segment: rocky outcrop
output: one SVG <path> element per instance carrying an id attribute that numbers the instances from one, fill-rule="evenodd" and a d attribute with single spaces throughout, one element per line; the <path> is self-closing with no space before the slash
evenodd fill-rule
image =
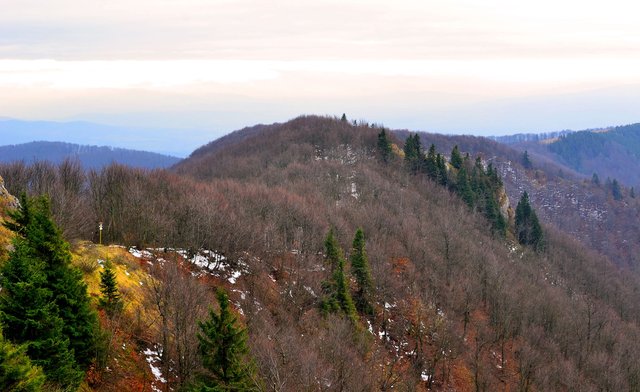
<path id="1" fill-rule="evenodd" d="M 4 208 L 8 208 L 13 209 L 17 208 L 19 206 L 19 202 L 17 198 L 9 193 L 5 187 L 4 179 L 0 176 L 0 206 Z"/>

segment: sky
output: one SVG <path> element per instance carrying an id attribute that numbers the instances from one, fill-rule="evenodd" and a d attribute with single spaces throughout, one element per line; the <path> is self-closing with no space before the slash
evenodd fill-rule
<path id="1" fill-rule="evenodd" d="M 640 122 L 640 24 L 636 22 L 640 7 L 629 0 L 590 1 L 546 0 L 523 2 L 508 0 L 398 0 L 298 1 L 263 0 L 0 0 L 0 116 L 27 120 L 84 121 L 136 128 L 141 134 L 157 128 L 179 130 L 193 140 L 194 148 L 233 130 L 258 123 L 282 122 L 301 114 L 342 115 L 399 128 L 432 132 L 490 135 L 599 127 Z"/>

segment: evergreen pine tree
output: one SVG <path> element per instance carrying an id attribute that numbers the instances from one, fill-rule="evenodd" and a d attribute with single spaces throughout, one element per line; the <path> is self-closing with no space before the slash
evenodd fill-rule
<path id="1" fill-rule="evenodd" d="M 531 169 L 533 166 L 531 161 L 527 150 L 525 150 L 522 157 L 522 163 L 523 167 L 527 169 Z"/>
<path id="2" fill-rule="evenodd" d="M 4 391 L 25 392 L 37 392 L 42 391 L 45 377 L 40 368 L 34 365 L 26 354 L 25 346 L 16 346 L 7 341 L 0 333 L 0 390 Z"/>
<path id="3" fill-rule="evenodd" d="M 48 381 L 61 387 L 76 387 L 83 378 L 83 373 L 78 367 L 73 355 L 68 337 L 63 333 L 63 321 L 58 315 L 58 310 L 51 290 L 47 288 L 46 265 L 40 260 L 33 257 L 33 250 L 28 241 L 18 235 L 14 240 L 14 248 L 7 261 L 0 270 L 0 284 L 2 291 L 0 298 L 0 320 L 5 329 L 6 338 L 16 344 L 25 346 L 28 354 L 34 364 L 43 368 Z M 29 208 L 23 199 L 22 208 Z"/>
<path id="4" fill-rule="evenodd" d="M 621 188 L 616 178 L 611 183 L 611 190 L 613 198 L 618 201 L 623 199 Z"/>
<path id="5" fill-rule="evenodd" d="M 489 163 L 487 170 L 487 175 L 489 179 L 492 189 L 496 190 L 502 187 L 503 183 L 499 175 L 498 176 L 498 172 L 497 168 L 493 167 L 492 163 Z"/>
<path id="6" fill-rule="evenodd" d="M 600 181 L 598 176 L 597 173 L 593 173 L 592 178 L 592 182 L 593 184 L 598 186 L 600 185 Z"/>
<path id="7" fill-rule="evenodd" d="M 447 170 L 445 161 L 444 157 L 440 154 L 437 154 L 436 158 L 436 162 L 438 177 L 438 182 L 443 186 L 447 186 L 449 182 Z"/>
<path id="8" fill-rule="evenodd" d="M 522 195 L 520 200 L 516 208 L 515 221 L 516 235 L 520 244 L 527 245 L 532 245 L 538 252 L 544 249 L 544 236 L 536 214 L 530 204 L 527 192 L 525 191 Z"/>
<path id="9" fill-rule="evenodd" d="M 333 229 L 330 229 L 325 240 L 325 260 L 330 266 L 332 272 L 337 268 L 340 260 L 343 256 L 341 250 L 337 241 L 334 234 Z"/>
<path id="10" fill-rule="evenodd" d="M 456 189 L 458 194 L 469 207 L 473 209 L 474 201 L 474 194 L 472 190 L 466 170 L 463 166 L 458 172 L 457 178 Z"/>
<path id="11" fill-rule="evenodd" d="M 418 173 L 421 169 L 423 161 L 423 156 L 421 143 L 419 135 L 417 133 L 408 137 L 405 143 L 404 149 L 405 157 L 405 161 L 410 171 L 414 174 Z"/>
<path id="12" fill-rule="evenodd" d="M 359 227 L 355 234 L 352 247 L 352 251 L 350 256 L 351 264 L 351 273 L 353 274 L 358 285 L 358 289 L 354 298 L 356 307 L 360 312 L 367 314 L 373 314 L 373 309 L 369 300 L 373 289 L 373 285 L 371 275 L 368 259 L 365 248 L 365 240 L 363 230 Z"/>
<path id="13" fill-rule="evenodd" d="M 345 262 L 342 251 L 339 247 L 332 230 L 330 230 L 325 241 L 325 260 L 331 265 L 332 271 L 330 280 L 322 282 L 322 285 L 325 296 L 320 305 L 324 313 L 332 313 L 342 311 L 353 321 L 357 320 L 356 310 L 351 296 L 348 282 L 345 272 Z"/>
<path id="14" fill-rule="evenodd" d="M 116 276 L 114 271 L 110 262 L 106 262 L 104 268 L 104 269 L 100 274 L 100 286 L 102 297 L 99 301 L 99 305 L 104 309 L 109 316 L 112 316 L 122 310 L 123 306 L 122 299 L 117 286 Z"/>
<path id="15" fill-rule="evenodd" d="M 347 118 L 345 113 L 343 113 L 341 117 L 341 121 L 343 122 L 347 122 Z"/>
<path id="16" fill-rule="evenodd" d="M 253 378 L 255 371 L 249 355 L 247 344 L 247 334 L 246 329 L 237 326 L 237 317 L 230 311 L 228 295 L 223 289 L 218 289 L 216 296 L 220 309 L 217 314 L 212 308 L 209 313 L 209 319 L 198 323 L 201 331 L 198 335 L 200 353 L 204 370 L 195 389 L 204 392 L 257 391 Z"/>
<path id="17" fill-rule="evenodd" d="M 501 236 L 505 236 L 507 227 L 506 221 L 504 217 L 500 211 L 498 204 L 494 195 L 490 195 L 490 196 L 486 198 L 485 215 L 492 225 L 493 232 Z"/>
<path id="18" fill-rule="evenodd" d="M 428 177 L 434 181 L 438 181 L 438 167 L 436 149 L 434 144 L 431 144 L 430 148 L 429 148 L 425 162 L 425 169 Z"/>
<path id="19" fill-rule="evenodd" d="M 457 145 L 452 149 L 450 163 L 454 168 L 459 169 L 462 167 L 463 163 L 463 159 L 460 153 Z"/>
<path id="20" fill-rule="evenodd" d="M 88 367 L 95 356 L 96 333 L 98 329 L 97 316 L 91 308 L 86 285 L 83 281 L 81 272 L 71 265 L 71 256 L 68 243 L 63 239 L 60 231 L 52 221 L 48 198 L 42 197 L 30 199 L 21 195 L 21 208 L 10 213 L 11 221 L 6 226 L 17 234 L 22 239 L 26 254 L 30 260 L 36 260 L 41 267 L 41 271 L 44 275 L 44 281 L 41 288 L 48 290 L 56 310 L 56 316 L 62 320 L 62 332 L 68 341 L 76 362 L 83 367 Z"/>
<path id="21" fill-rule="evenodd" d="M 391 144 L 386 134 L 385 129 L 382 129 L 378 136 L 378 141 L 377 145 L 378 153 L 380 158 L 384 163 L 388 163 L 392 156 L 392 149 Z"/>

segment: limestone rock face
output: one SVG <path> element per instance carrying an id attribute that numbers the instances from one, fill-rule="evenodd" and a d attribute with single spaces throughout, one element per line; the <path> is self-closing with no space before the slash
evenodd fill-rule
<path id="1" fill-rule="evenodd" d="M 509 198 L 504 187 L 505 186 L 502 186 L 499 192 L 500 192 L 499 197 L 499 205 L 500 211 L 504 218 L 508 221 L 510 218 L 510 212 L 509 214 L 510 207 L 510 203 Z"/>
<path id="2" fill-rule="evenodd" d="M 14 209 L 19 206 L 19 202 L 17 198 L 9 193 L 5 187 L 4 179 L 0 175 L 0 204 L 7 208 Z"/>

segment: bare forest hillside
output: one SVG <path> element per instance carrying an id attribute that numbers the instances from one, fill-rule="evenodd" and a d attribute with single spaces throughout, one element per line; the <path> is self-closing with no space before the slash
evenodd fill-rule
<path id="1" fill-rule="evenodd" d="M 325 117 L 303 116 L 282 124 L 248 128 L 203 147 L 170 170 L 144 170 L 115 165 L 87 172 L 68 160 L 58 165 L 3 164 L 0 171 L 10 193 L 49 194 L 54 218 L 68 240 L 100 241 L 97 222 L 103 222 L 102 241 L 112 249 L 75 241 L 76 262 L 88 276 L 96 272 L 86 265 L 111 253 L 127 310 L 120 320 L 102 317 L 102 327 L 115 332 L 108 346 L 110 354 L 94 367 L 86 387 L 98 391 L 122 390 L 128 381 L 139 390 L 187 390 L 202 369 L 196 327 L 213 303 L 215 288 L 224 287 L 240 326 L 246 327 L 253 389 L 265 391 L 497 391 L 603 391 L 640 390 L 640 281 L 634 268 L 619 269 L 621 253 L 600 246 L 587 234 L 597 210 L 605 210 L 604 224 L 616 225 L 612 216 L 636 207 L 633 203 L 608 200 L 604 192 L 587 211 L 556 205 L 571 188 L 583 207 L 582 195 L 601 191 L 568 174 L 556 173 L 553 164 L 534 161 L 532 167 L 521 165 L 521 153 L 487 139 L 393 132 L 380 126 Z M 529 192 L 544 235 L 535 246 L 523 242 L 518 224 L 523 191 Z M 113 357 L 123 361 L 124 351 L 131 366 L 114 366 Z M 431 156 L 438 165 L 430 172 Z"/>

